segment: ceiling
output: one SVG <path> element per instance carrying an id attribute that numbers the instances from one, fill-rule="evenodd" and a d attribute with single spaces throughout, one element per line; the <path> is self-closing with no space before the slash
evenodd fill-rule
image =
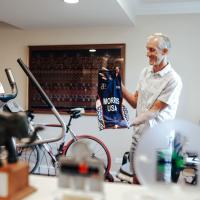
<path id="1" fill-rule="evenodd" d="M 75 5 L 66 4 L 61 0 L 0 0 L 0 27 L 27 29 L 35 29 L 58 28 L 78 27 L 111 26 L 134 26 L 137 19 L 137 16 L 142 15 L 173 14 L 200 13 L 200 0 L 80 0 L 80 3 Z"/>

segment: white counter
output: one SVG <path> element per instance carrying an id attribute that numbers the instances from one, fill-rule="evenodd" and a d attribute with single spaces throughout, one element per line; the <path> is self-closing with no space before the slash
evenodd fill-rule
<path id="1" fill-rule="evenodd" d="M 27 200 L 55 200 L 56 194 L 58 191 L 57 183 L 57 179 L 54 177 L 47 177 L 43 176 L 31 175 L 30 178 L 30 185 L 36 188 L 38 190 L 24 199 Z M 120 183 L 106 183 L 108 182 L 104 183 L 104 199 L 107 200 L 115 200 L 128 199 L 128 195 L 130 198 L 130 194 L 135 194 L 135 197 L 144 193 L 145 189 L 144 187 Z"/>
<path id="2" fill-rule="evenodd" d="M 106 183 L 108 182 L 104 183 L 104 200 L 166 200 L 170 199 L 175 200 L 173 199 L 180 200 L 200 200 L 200 192 L 198 188 L 183 188 L 179 186 L 175 185 L 173 186 L 151 187 L 151 189 L 143 186 L 137 185 L 133 185 L 121 183 Z M 57 186 L 57 178 L 53 177 L 37 176 L 31 175 L 30 178 L 30 185 L 35 187 L 38 190 L 36 192 L 32 194 L 25 198 L 25 200 L 57 200 L 56 197 L 59 190 Z"/>

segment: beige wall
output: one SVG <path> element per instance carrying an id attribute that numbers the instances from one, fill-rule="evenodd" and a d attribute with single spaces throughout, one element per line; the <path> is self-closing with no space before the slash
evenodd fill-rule
<path id="1" fill-rule="evenodd" d="M 200 72 L 199 66 L 200 26 L 199 28 L 200 15 L 175 15 L 169 16 L 146 16 L 136 18 L 136 27 L 119 27 L 111 28 L 107 27 L 101 28 L 96 27 L 92 28 L 84 28 L 70 29 L 25 31 L 21 30 L 5 29 L 0 29 L 0 79 L 3 83 L 6 89 L 9 89 L 5 75 L 3 71 L 5 67 L 11 67 L 18 83 L 19 93 L 17 100 L 20 104 L 27 108 L 27 79 L 15 60 L 20 57 L 27 63 L 28 59 L 28 50 L 27 46 L 32 45 L 87 44 L 98 43 L 126 43 L 126 86 L 133 91 L 135 87 L 140 72 L 147 63 L 145 48 L 146 37 L 150 34 L 156 32 L 162 32 L 170 36 L 172 43 L 171 61 L 173 66 L 181 76 L 183 81 L 183 90 L 178 111 L 177 116 L 198 123 L 200 119 L 200 107 L 198 103 L 200 100 L 200 91 L 198 88 L 200 84 L 199 72 Z M 116 130 L 98 131 L 96 117 L 83 117 L 75 122 L 74 128 L 79 132 L 88 133 L 92 133 L 103 139 L 108 146 L 112 154 L 113 162 L 113 170 L 115 170 L 120 166 L 114 162 L 122 156 L 123 152 L 129 148 L 132 130 Z M 44 121 L 49 120 L 55 120 L 48 116 L 39 115 L 36 120 Z M 134 116 L 134 112 L 129 106 L 131 120 Z"/>

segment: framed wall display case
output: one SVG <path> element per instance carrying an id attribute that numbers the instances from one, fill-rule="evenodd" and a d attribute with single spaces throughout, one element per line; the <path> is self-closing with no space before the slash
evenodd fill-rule
<path id="1" fill-rule="evenodd" d="M 121 72 L 122 80 L 124 83 L 125 63 L 125 44 L 93 44 L 91 45 L 75 45 L 29 46 L 29 63 L 30 69 L 55 106 L 60 112 L 68 110 L 75 107 L 84 107 L 86 112 L 87 113 L 92 114 L 96 113 L 95 107 L 97 94 L 98 80 L 98 70 L 105 64 L 109 69 L 113 69 L 116 65 L 121 67 Z M 50 112 L 46 104 L 42 100 L 39 94 L 31 83 L 29 81 L 29 109 L 38 112 Z M 105 58 L 107 59 L 107 63 L 105 63 Z"/>

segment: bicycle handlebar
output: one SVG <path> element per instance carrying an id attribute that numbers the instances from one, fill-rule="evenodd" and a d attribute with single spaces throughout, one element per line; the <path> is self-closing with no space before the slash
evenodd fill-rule
<path id="1" fill-rule="evenodd" d="M 14 79 L 14 77 L 10 68 L 6 68 L 5 71 L 5 72 L 7 76 L 7 78 L 9 82 L 10 86 L 12 90 L 13 91 L 9 94 L 0 94 L 0 100 L 5 103 L 6 102 L 7 102 L 12 99 L 13 99 L 17 96 L 18 92 L 17 85 Z"/>
<path id="2" fill-rule="evenodd" d="M 23 62 L 20 57 L 17 61 L 20 66 L 25 73 L 32 82 L 40 94 L 43 99 L 50 108 L 53 113 L 61 125 L 62 129 L 60 136 L 56 137 L 58 138 L 47 139 L 43 139 L 39 141 L 39 140 L 32 143 L 34 145 L 46 143 L 55 142 L 63 138 L 66 131 L 66 126 L 60 115 L 55 107 L 38 82 L 32 73 L 29 69 Z M 18 144 L 18 146 L 22 146 L 24 145 Z"/>

